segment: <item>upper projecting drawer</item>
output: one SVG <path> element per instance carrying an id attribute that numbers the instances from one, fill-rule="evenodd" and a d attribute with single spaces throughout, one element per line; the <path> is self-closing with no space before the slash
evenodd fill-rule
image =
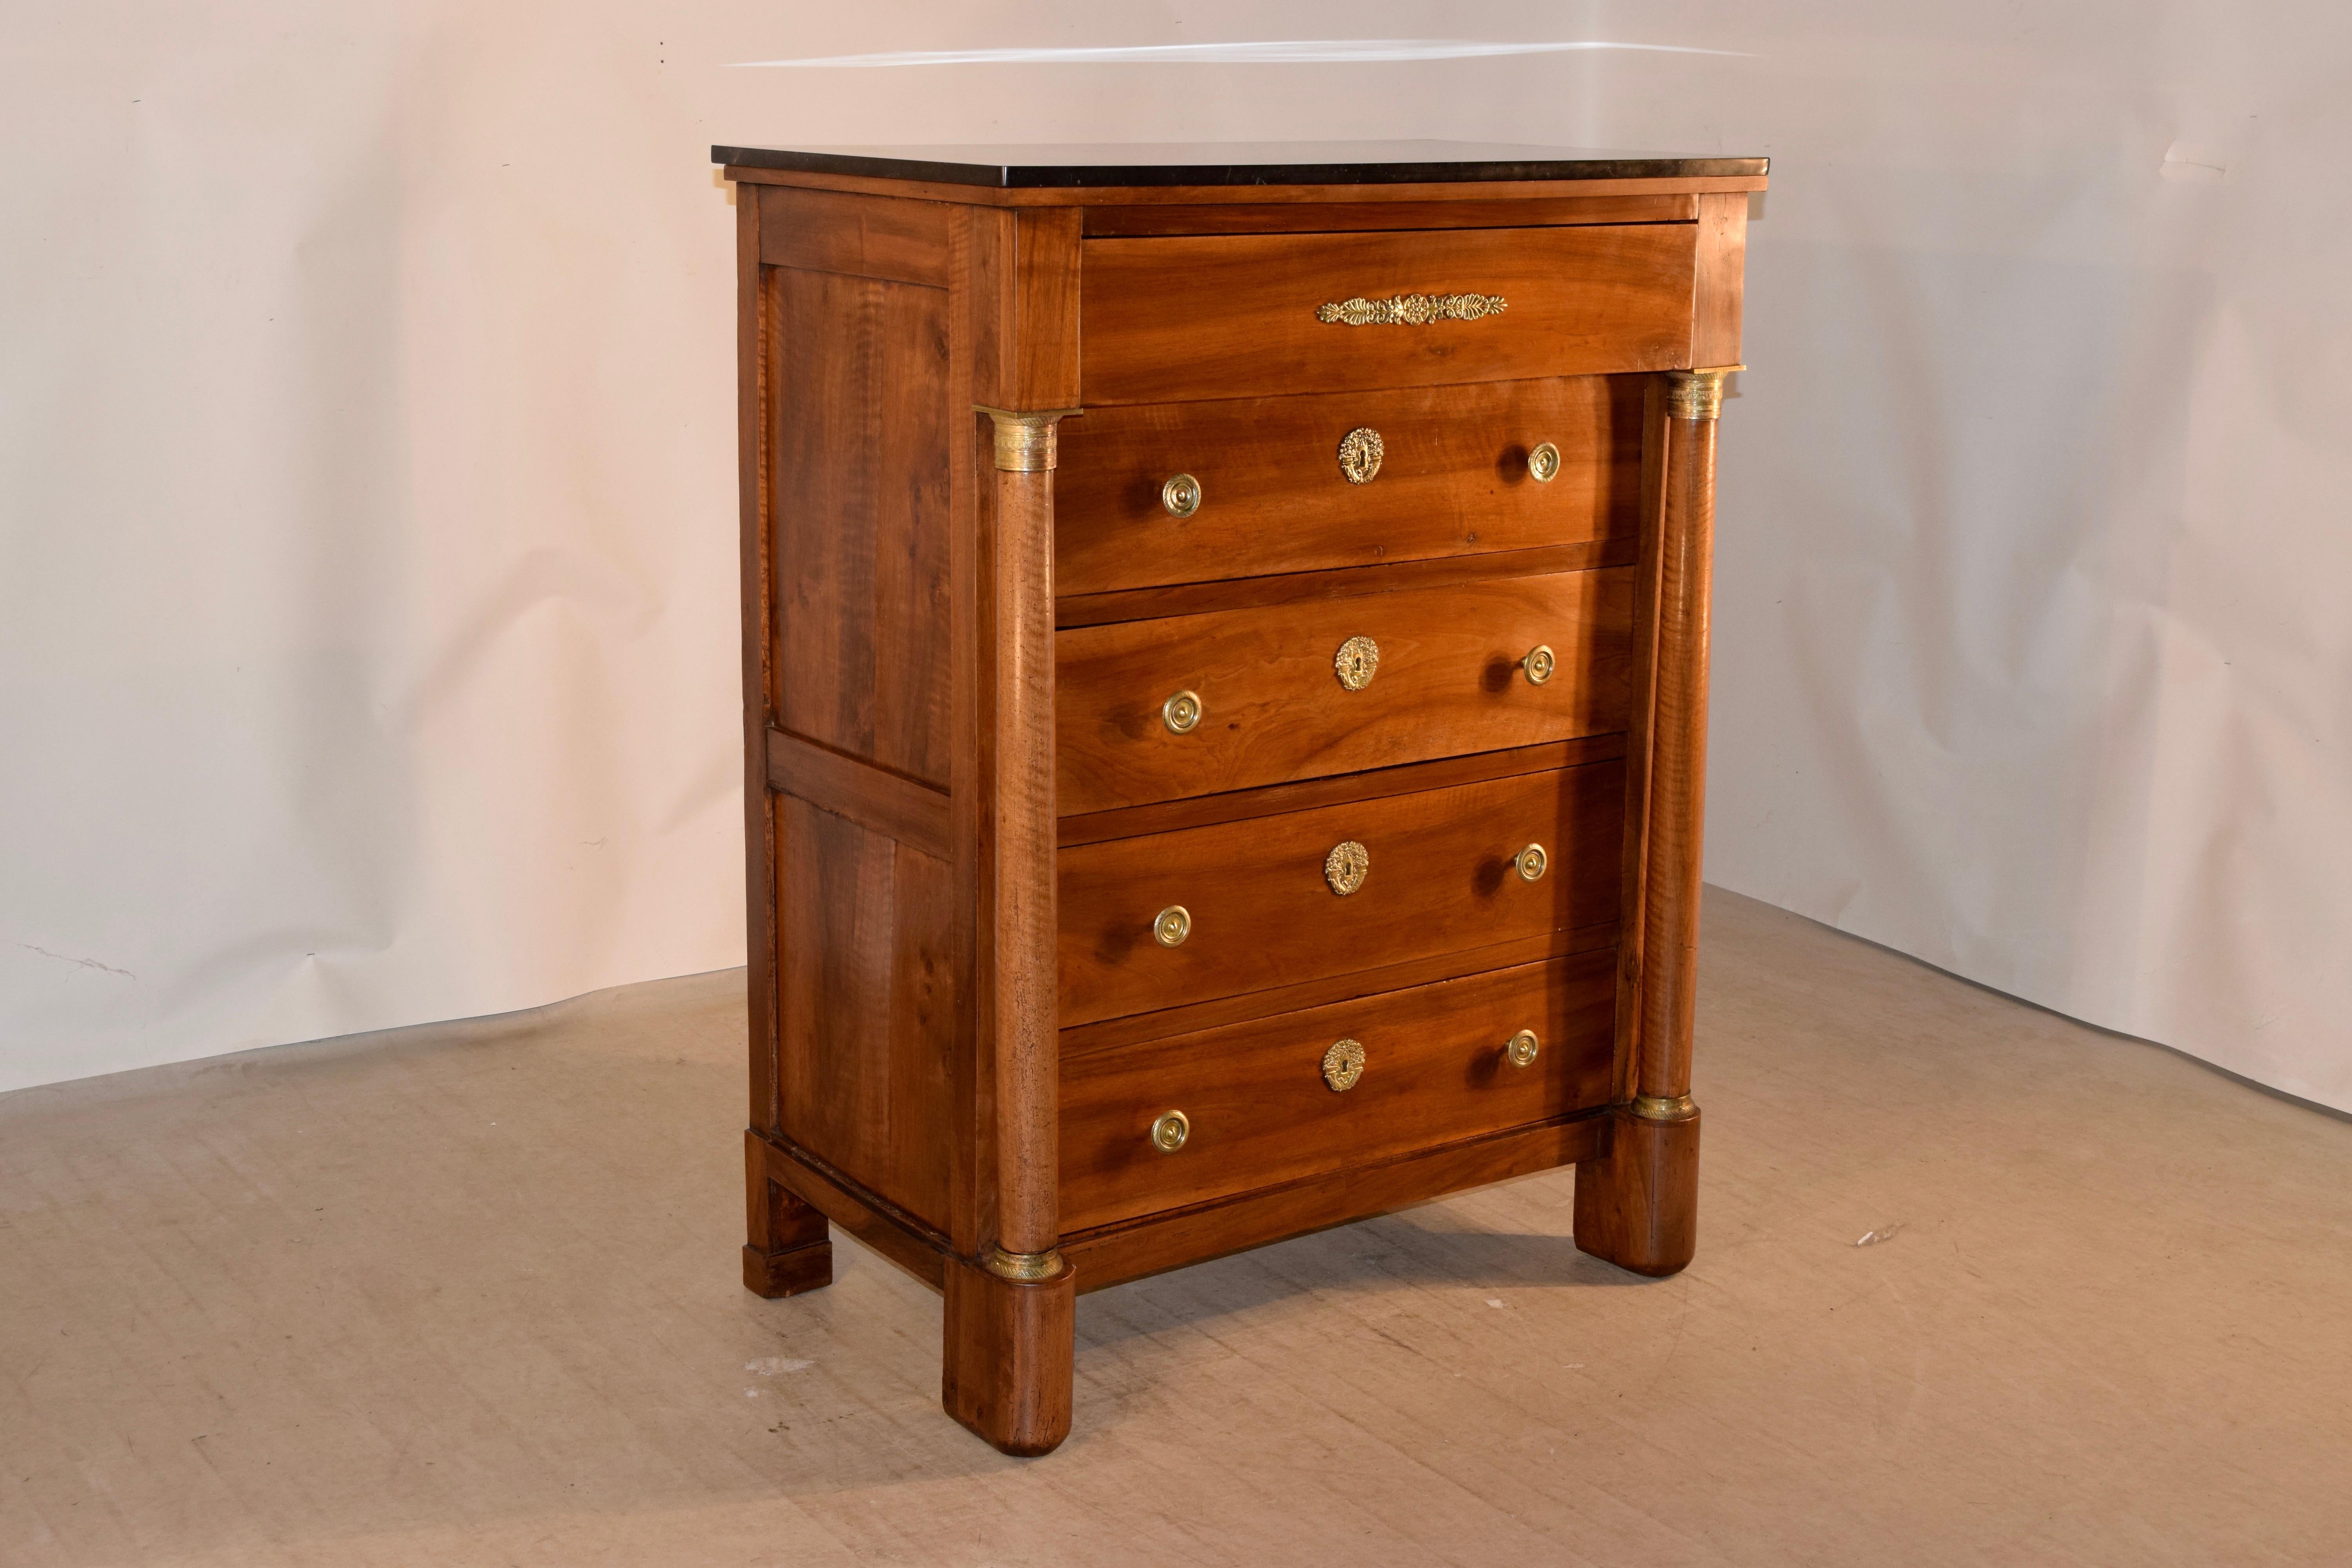
<path id="1" fill-rule="evenodd" d="M 1675 368 L 1688 364 L 1696 226 L 1668 223 L 1543 228 L 1109 238 L 1085 241 L 1081 277 L 1081 386 L 1086 405 L 1401 387 Z"/>

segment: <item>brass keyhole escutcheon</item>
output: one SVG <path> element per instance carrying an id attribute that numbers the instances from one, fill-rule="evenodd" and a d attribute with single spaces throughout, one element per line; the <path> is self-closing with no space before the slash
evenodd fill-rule
<path id="1" fill-rule="evenodd" d="M 1181 735 L 1192 731 L 1200 723 L 1203 711 L 1202 700 L 1196 692 L 1188 689 L 1177 692 L 1166 700 L 1162 708 L 1163 723 L 1171 732 Z"/>
<path id="2" fill-rule="evenodd" d="M 1168 513 L 1177 519 L 1188 518 L 1197 511 L 1202 500 L 1202 490 L 1199 479 L 1188 473 L 1180 473 L 1170 478 L 1164 482 L 1160 491 L 1161 503 Z"/>
<path id="3" fill-rule="evenodd" d="M 1557 476 L 1560 468 L 1560 455 L 1556 446 L 1549 441 L 1538 444 L 1528 453 L 1528 466 L 1530 478 L 1539 483 L 1548 483 Z"/>
<path id="4" fill-rule="evenodd" d="M 1513 1036 L 1507 1043 L 1504 1049 L 1507 1059 L 1515 1067 L 1525 1068 L 1531 1066 L 1537 1059 L 1539 1049 L 1539 1040 L 1534 1031 L 1523 1029 Z"/>
<path id="5" fill-rule="evenodd" d="M 1180 1110 L 1171 1110 L 1161 1114 L 1153 1123 L 1149 1135 L 1152 1145 L 1161 1152 L 1172 1153 L 1181 1149 L 1189 1138 L 1189 1118 Z"/>
<path id="6" fill-rule="evenodd" d="M 1369 483 L 1378 475 L 1384 454 L 1382 439 L 1377 431 L 1369 427 L 1360 427 L 1348 432 L 1338 447 L 1338 459 L 1341 473 L 1349 483 L 1358 485 Z"/>
<path id="7" fill-rule="evenodd" d="M 1344 689 L 1351 691 L 1361 690 L 1371 683 L 1379 666 L 1380 651 L 1375 640 L 1368 637 L 1358 636 L 1348 638 L 1337 651 L 1334 660 L 1335 672 Z"/>
<path id="8" fill-rule="evenodd" d="M 1556 657 L 1548 645 L 1538 645 L 1526 655 L 1521 662 L 1524 672 L 1531 684 L 1540 686 L 1546 683 L 1551 679 L 1556 668 Z"/>
<path id="9" fill-rule="evenodd" d="M 1323 868 L 1327 882 L 1335 894 L 1344 897 L 1353 893 L 1362 886 L 1369 870 L 1369 854 L 1365 845 L 1349 839 L 1338 845 L 1328 853 Z"/>
<path id="10" fill-rule="evenodd" d="M 1356 1085 L 1361 1076 L 1366 1061 L 1366 1048 L 1354 1038 L 1341 1038 L 1330 1046 L 1324 1054 L 1321 1065 L 1322 1075 L 1328 1088 L 1335 1092 L 1344 1092 Z"/>
<path id="11" fill-rule="evenodd" d="M 1548 857 L 1541 844 L 1529 843 L 1513 858 L 1513 865 L 1518 876 L 1525 881 L 1532 883 L 1540 879 L 1548 869 Z"/>
<path id="12" fill-rule="evenodd" d="M 1152 927 L 1154 940 L 1164 948 L 1174 948 L 1181 945 L 1188 938 L 1192 928 L 1192 917 L 1183 906 L 1171 904 L 1155 915 Z"/>

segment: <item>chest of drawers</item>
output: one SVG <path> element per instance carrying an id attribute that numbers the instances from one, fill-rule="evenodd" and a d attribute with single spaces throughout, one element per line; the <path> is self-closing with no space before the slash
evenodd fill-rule
<path id="1" fill-rule="evenodd" d="M 1005 1452 L 1045 1453 L 1069 1430 L 1075 1293 L 1481 1184 L 1573 1163 L 1577 1245 L 1633 1271 L 1671 1274 L 1694 1250 L 1698 1115 L 1689 1095 L 1716 417 L 1738 348 L 1744 226 L 1763 160 L 1618 157 L 1429 143 L 1370 147 L 714 152 L 736 184 L 751 1053 L 745 1283 L 773 1298 L 830 1282 L 830 1221 L 943 1292 L 946 1409 Z"/>

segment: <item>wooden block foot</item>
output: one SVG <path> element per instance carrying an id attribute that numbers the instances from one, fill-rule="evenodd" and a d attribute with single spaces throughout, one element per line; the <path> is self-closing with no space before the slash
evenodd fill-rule
<path id="1" fill-rule="evenodd" d="M 746 1132 L 747 1242 L 740 1256 L 745 1287 L 764 1298 L 778 1299 L 815 1289 L 832 1283 L 832 1251 L 824 1215 L 769 1178 L 767 1148 L 755 1133 Z"/>
<path id="2" fill-rule="evenodd" d="M 745 1245 L 741 1254 L 745 1288 L 764 1298 L 780 1299 L 820 1289 L 832 1283 L 832 1251 L 829 1241 L 769 1253 Z"/>
<path id="3" fill-rule="evenodd" d="M 950 1259 L 946 1270 L 942 1405 L 954 1418 L 1003 1453 L 1026 1458 L 1052 1452 L 1069 1433 L 1072 1411 L 1076 1272 L 1066 1266 L 1057 1277 L 1034 1283 L 1007 1280 L 962 1259 Z"/>
<path id="4" fill-rule="evenodd" d="M 1622 1107 L 1615 1112 L 1609 1148 L 1602 1157 L 1578 1164 L 1574 1190 L 1574 1240 L 1580 1249 L 1633 1272 L 1658 1278 L 1685 1268 L 1695 1254 L 1696 1184 L 1699 1124 L 1696 1112 L 1684 1121 L 1660 1121 L 1639 1119 Z"/>

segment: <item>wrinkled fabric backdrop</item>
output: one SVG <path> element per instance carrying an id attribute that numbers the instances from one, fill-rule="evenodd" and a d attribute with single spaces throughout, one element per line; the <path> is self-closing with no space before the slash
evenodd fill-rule
<path id="1" fill-rule="evenodd" d="M 1723 424 L 1708 878 L 2092 1023 L 2166 1043 L 2293 1093 L 2352 1110 L 2352 703 L 2342 279 L 2352 230 L 2352 10 L 2314 4 L 1619 4 L 751 5 L 92 2 L 18 12 L 0 68 L 0 1087 L 548 1002 L 601 986 L 740 963 L 730 204 L 705 160 L 710 142 L 1440 137 L 1771 155 L 1774 183 L 1751 227 L 1748 363 Z M 1058 63 L 730 70 L 728 63 L 890 50 L 1454 37 L 1666 44 L 1723 54 L 1603 51 L 1339 64 Z"/>

